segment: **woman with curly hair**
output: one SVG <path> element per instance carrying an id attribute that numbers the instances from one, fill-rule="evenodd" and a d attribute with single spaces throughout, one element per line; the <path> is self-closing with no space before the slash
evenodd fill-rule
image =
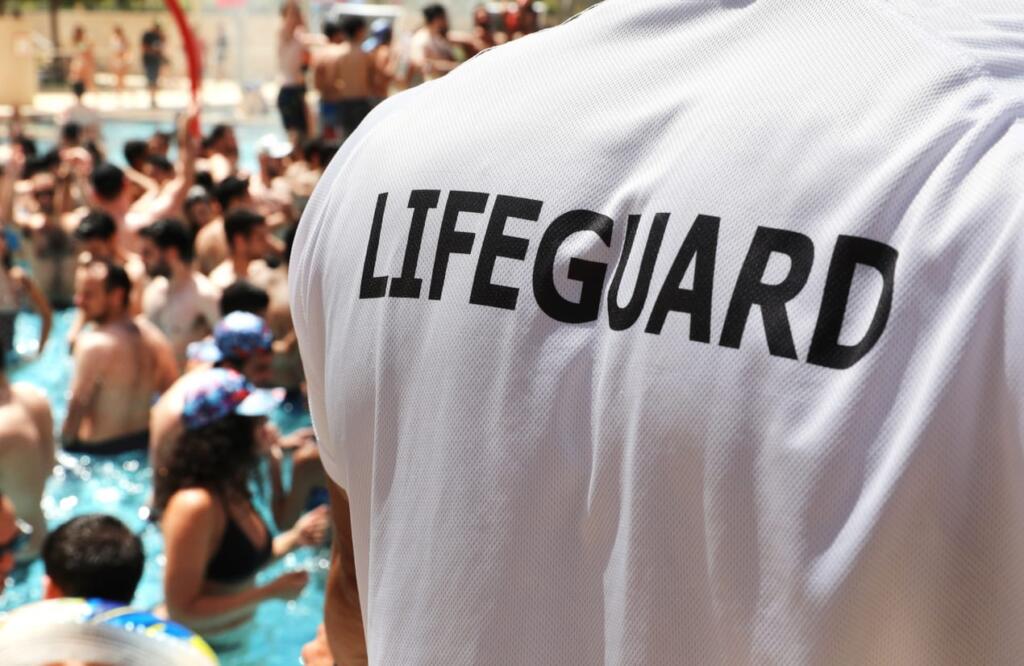
<path id="1" fill-rule="evenodd" d="M 248 484 L 271 440 L 265 417 L 282 399 L 281 393 L 253 388 L 240 373 L 218 368 L 198 373 L 186 391 L 183 418 L 186 432 L 160 451 L 155 476 L 155 506 L 161 517 L 166 559 L 164 586 L 166 609 L 170 618 L 192 628 L 216 644 L 230 643 L 233 631 L 250 620 L 260 602 L 270 599 L 295 599 L 309 578 L 305 572 L 286 573 L 265 585 L 255 585 L 255 575 L 265 565 L 300 546 L 320 544 L 326 529 L 327 513 L 323 506 L 301 517 L 292 528 L 274 538 L 253 505 Z"/>

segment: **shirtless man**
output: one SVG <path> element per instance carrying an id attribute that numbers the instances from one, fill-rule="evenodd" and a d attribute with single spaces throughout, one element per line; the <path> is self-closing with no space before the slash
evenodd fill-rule
<path id="1" fill-rule="evenodd" d="M 14 505 L 18 516 L 29 524 L 33 531 L 29 543 L 15 554 L 19 562 L 29 561 L 38 554 L 48 530 L 41 506 L 45 483 L 54 465 L 53 419 L 47 399 L 38 389 L 23 383 L 10 384 L 3 370 L 4 357 L 0 354 L 0 487 Z"/>
<path id="2" fill-rule="evenodd" d="M 245 209 L 234 211 L 226 216 L 224 228 L 230 254 L 225 260 L 210 273 L 210 281 L 222 290 L 240 279 L 250 279 L 260 287 L 260 276 L 269 269 L 263 259 L 271 249 L 269 241 L 269 230 L 263 217 Z"/>
<path id="3" fill-rule="evenodd" d="M 194 269 L 192 241 L 184 225 L 176 220 L 161 220 L 140 231 L 141 249 L 146 271 L 152 280 L 145 290 L 142 302 L 143 312 L 169 339 L 180 367 L 184 365 L 188 344 L 202 339 L 212 331 L 218 320 L 220 291 L 204 276 Z"/>
<path id="4" fill-rule="evenodd" d="M 13 218 L 24 234 L 30 249 L 29 258 L 34 278 L 52 305 L 56 307 L 70 306 L 73 295 L 73 284 L 75 265 L 75 255 L 71 237 L 72 221 L 61 211 L 61 190 L 66 190 L 67 182 L 48 172 L 34 174 L 30 180 L 31 186 L 28 210 Z"/>
<path id="5" fill-rule="evenodd" d="M 159 219 L 180 215 L 187 193 L 195 181 L 196 142 L 188 133 L 187 129 L 196 111 L 189 110 L 179 128 L 179 153 L 175 176 L 161 183 L 151 180 L 136 183 L 144 189 L 143 195 L 133 200 L 124 171 L 110 163 L 97 164 L 90 175 L 91 205 L 110 214 L 117 223 L 122 237 L 118 240 L 129 249 L 136 249 L 138 244 L 137 231 Z"/>
<path id="6" fill-rule="evenodd" d="M 263 319 L 249 312 L 235 311 L 223 318 L 216 326 L 212 343 L 198 343 L 197 358 L 205 364 L 195 370 L 200 372 L 212 366 L 232 369 L 244 375 L 249 382 L 258 387 L 272 387 L 273 334 Z M 280 438 L 272 449 L 271 467 L 274 498 L 272 508 L 278 527 L 290 526 L 301 514 L 310 491 L 315 487 L 323 487 L 325 481 L 317 450 L 310 429 L 305 429 Z M 182 413 L 185 393 L 194 372 L 190 372 L 174 383 L 153 406 L 150 417 L 150 459 L 155 461 L 158 451 L 184 432 Z M 284 451 L 292 451 L 292 479 L 290 490 L 286 493 L 282 484 L 280 462 Z"/>
<path id="7" fill-rule="evenodd" d="M 422 81 L 440 77 L 455 69 L 458 64 L 450 41 L 447 36 L 449 28 L 447 12 L 443 5 L 432 4 L 423 8 L 424 24 L 411 38 L 409 48 L 409 57 L 411 69 L 410 82 L 414 85 Z"/>
<path id="8" fill-rule="evenodd" d="M 97 325 L 80 336 L 74 350 L 75 367 L 62 437 L 65 450 L 73 453 L 110 454 L 146 449 L 148 445 L 149 410 L 154 396 L 168 388 L 177 378 L 178 371 L 171 346 L 159 329 L 143 317 L 131 318 L 128 302 L 131 283 L 123 268 L 104 262 L 93 262 L 79 268 L 76 277 L 76 304 L 82 311 L 86 320 Z"/>
<path id="9" fill-rule="evenodd" d="M 348 17 L 339 26 L 328 26 L 325 31 L 331 43 L 323 49 L 314 66 L 314 84 L 321 93 L 321 122 L 326 138 L 343 137 L 350 135 L 372 109 L 371 103 L 374 66 L 372 58 L 360 47 L 367 34 L 367 25 L 362 17 Z"/>
<path id="10" fill-rule="evenodd" d="M 248 179 L 230 176 L 216 185 L 214 193 L 222 213 L 222 216 L 209 222 L 196 233 L 195 246 L 200 271 L 207 275 L 230 255 L 224 231 L 224 217 L 236 209 L 250 209 L 254 207 Z"/>
<path id="11" fill-rule="evenodd" d="M 131 297 L 132 313 L 141 312 L 142 294 L 146 278 L 146 268 L 140 256 L 127 250 L 117 240 L 117 232 L 116 223 L 110 215 L 102 211 L 96 210 L 89 213 L 79 222 L 74 234 L 81 247 L 88 255 L 81 258 L 87 263 L 92 260 L 100 260 L 110 262 L 124 268 L 133 284 L 133 289 Z"/>

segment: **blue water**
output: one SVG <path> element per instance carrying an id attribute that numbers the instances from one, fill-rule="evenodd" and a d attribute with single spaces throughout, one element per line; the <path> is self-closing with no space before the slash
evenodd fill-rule
<path id="1" fill-rule="evenodd" d="M 142 453 L 92 460 L 85 456 L 70 456 L 62 453 L 45 493 L 44 510 L 51 529 L 75 516 L 95 512 L 116 515 L 142 537 L 146 554 L 146 567 L 135 598 L 135 607 L 150 607 L 162 602 L 163 546 L 158 527 L 148 522 L 145 504 L 152 487 L 152 473 Z M 297 600 L 290 602 L 270 601 L 261 605 L 254 620 L 249 642 L 237 650 L 219 655 L 224 666 L 295 666 L 303 644 L 312 639 L 321 620 L 328 558 L 328 550 L 304 548 L 286 557 L 261 573 L 258 582 L 265 582 L 286 570 L 304 569 L 310 572 L 310 583 Z M 16 367 L 10 374 L 13 380 L 31 383 L 46 391 L 52 405 L 57 433 L 66 413 L 67 391 L 72 371 L 72 364 L 64 341 L 74 313 L 68 310 L 56 313 L 50 341 L 40 359 Z M 36 561 L 25 571 L 16 572 L 0 600 L 0 612 L 8 611 L 41 598 L 42 562 Z M 16 325 L 16 348 L 23 353 L 32 351 L 38 338 L 39 318 L 30 314 L 20 314 Z M 285 434 L 310 423 L 306 412 L 286 406 L 271 418 Z M 265 499 L 269 494 L 265 481 L 257 493 L 257 504 L 269 522 Z"/>
<path id="2" fill-rule="evenodd" d="M 258 156 L 259 141 L 264 135 L 271 134 L 280 139 L 287 139 L 286 134 L 276 116 L 242 122 L 215 112 L 202 115 L 201 124 L 203 133 L 209 132 L 215 124 L 222 122 L 228 123 L 234 128 L 239 150 L 239 168 L 255 174 L 259 168 Z M 146 140 L 156 131 L 176 133 L 174 118 L 169 116 L 165 121 L 104 118 L 101 127 L 102 137 L 107 159 L 118 166 L 126 166 L 123 152 L 124 144 L 131 140 Z M 35 137 L 40 152 L 52 149 L 58 128 L 48 124 L 29 123 L 29 135 Z M 176 145 L 172 144 L 168 159 L 176 159 Z"/>

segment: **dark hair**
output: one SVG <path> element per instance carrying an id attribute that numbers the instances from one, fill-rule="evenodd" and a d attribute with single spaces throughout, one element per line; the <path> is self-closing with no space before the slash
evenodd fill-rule
<path id="1" fill-rule="evenodd" d="M 185 431 L 182 435 L 158 450 L 158 460 L 154 476 L 154 508 L 161 514 L 173 495 L 178 491 L 190 488 L 202 488 L 221 498 L 231 495 L 251 499 L 248 483 L 259 461 L 255 438 L 256 419 L 235 414 L 231 414 L 200 428 Z"/>
<path id="2" fill-rule="evenodd" d="M 222 124 L 216 124 L 211 130 L 206 140 L 207 145 L 212 145 L 226 136 L 232 129 L 230 125 L 221 123 Z"/>
<path id="3" fill-rule="evenodd" d="M 291 256 L 295 238 L 297 233 L 297 225 L 291 225 L 286 231 L 283 238 L 285 245 L 284 261 L 286 265 L 291 263 Z"/>
<path id="4" fill-rule="evenodd" d="M 155 168 L 161 171 L 168 171 L 172 172 L 175 170 L 174 166 L 167 158 L 162 155 L 157 154 L 147 156 L 146 161 Z"/>
<path id="5" fill-rule="evenodd" d="M 312 160 L 314 156 L 319 156 L 322 150 L 323 139 L 319 138 L 308 138 L 303 140 L 300 146 L 300 151 L 304 160 L 308 162 Z"/>
<path id="6" fill-rule="evenodd" d="M 38 174 L 54 170 L 60 165 L 60 156 L 58 150 L 52 150 L 40 155 L 35 155 L 27 159 L 23 176 L 25 178 L 30 178 Z"/>
<path id="7" fill-rule="evenodd" d="M 233 283 L 223 290 L 219 303 L 221 318 L 233 312 L 239 311 L 262 315 L 269 306 L 269 294 L 263 289 L 246 280 L 242 279 Z"/>
<path id="8" fill-rule="evenodd" d="M 340 148 L 341 146 L 341 142 L 336 140 L 326 140 L 321 142 L 318 155 L 321 168 L 326 168 Z"/>
<path id="9" fill-rule="evenodd" d="M 103 200 L 109 201 L 115 199 L 123 192 L 125 185 L 125 179 L 124 174 L 121 169 L 114 165 L 109 163 L 102 163 L 95 166 L 90 176 L 90 182 L 98 197 Z"/>
<path id="10" fill-rule="evenodd" d="M 80 98 L 84 95 L 85 91 L 85 83 L 80 80 L 72 83 L 71 88 L 74 96 Z"/>
<path id="11" fill-rule="evenodd" d="M 103 284 L 106 292 L 110 293 L 118 289 L 123 289 L 123 305 L 128 305 L 132 284 L 130 279 L 124 268 L 109 261 L 97 260 L 90 263 L 89 266 L 100 265 L 106 267 L 106 275 Z"/>
<path id="12" fill-rule="evenodd" d="M 138 232 L 141 237 L 150 239 L 161 250 L 172 248 L 177 250 L 179 257 L 183 262 L 188 263 L 192 261 L 194 254 L 193 239 L 186 226 L 177 219 L 161 219 L 143 228 Z"/>
<path id="13" fill-rule="evenodd" d="M 151 139 L 159 137 L 163 141 L 169 145 L 169 144 L 173 143 L 174 137 L 174 132 L 158 131 L 153 131 L 155 132 L 151 135 Z"/>
<path id="14" fill-rule="evenodd" d="M 257 225 L 265 224 L 265 220 L 263 216 L 245 209 L 238 209 L 226 215 L 224 222 L 224 227 L 229 247 L 233 247 L 233 242 L 235 238 L 240 236 L 247 237 Z"/>
<path id="15" fill-rule="evenodd" d="M 66 596 L 89 598 L 96 597 L 130 605 L 144 568 L 144 554 L 142 540 L 122 522 L 113 516 L 98 514 L 75 517 L 63 524 L 47 536 L 42 547 L 42 555 L 46 573 Z"/>
<path id="16" fill-rule="evenodd" d="M 436 3 L 425 6 L 422 11 L 425 20 L 428 24 L 434 21 L 436 18 L 445 17 L 447 14 L 445 7 L 440 4 Z"/>
<path id="17" fill-rule="evenodd" d="M 21 147 L 22 151 L 27 158 L 35 157 L 38 153 L 36 142 L 31 137 L 21 134 L 16 137 L 15 142 Z"/>
<path id="18" fill-rule="evenodd" d="M 248 191 L 249 182 L 245 179 L 241 179 L 236 176 L 229 176 L 217 184 L 214 190 L 214 195 L 220 205 L 222 210 L 226 212 L 233 200 L 245 197 Z"/>
<path id="19" fill-rule="evenodd" d="M 74 236 L 80 240 L 108 240 L 114 237 L 117 231 L 116 224 L 112 216 L 103 211 L 97 210 L 92 210 L 82 218 L 75 230 Z"/>
<path id="20" fill-rule="evenodd" d="M 208 171 L 202 170 L 204 171 L 196 171 L 195 176 L 195 184 L 204 187 L 208 193 L 212 193 L 215 189 L 215 187 L 211 173 Z"/>
<path id="21" fill-rule="evenodd" d="M 323 27 L 323 34 L 329 39 L 343 32 L 341 25 L 335 20 L 329 20 L 324 22 Z"/>
<path id="22" fill-rule="evenodd" d="M 365 29 L 367 24 L 364 18 L 359 16 L 351 16 L 344 19 L 341 24 L 341 29 L 349 39 L 356 37 L 360 31 Z"/>
<path id="23" fill-rule="evenodd" d="M 149 155 L 149 149 L 146 141 L 138 140 L 129 140 L 124 145 L 123 151 L 126 162 L 132 167 L 139 170 L 143 163 Z"/>
<path id="24" fill-rule="evenodd" d="M 76 144 L 80 143 L 82 136 L 82 129 L 81 125 L 73 121 L 69 121 L 62 126 L 60 132 L 61 140 L 66 143 Z"/>

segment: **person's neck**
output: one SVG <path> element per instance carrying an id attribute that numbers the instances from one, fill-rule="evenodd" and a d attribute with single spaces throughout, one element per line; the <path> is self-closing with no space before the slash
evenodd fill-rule
<path id="1" fill-rule="evenodd" d="M 100 326 L 107 326 L 131 321 L 131 315 L 127 308 L 109 314 L 105 317 L 98 319 L 96 323 Z"/>
<path id="2" fill-rule="evenodd" d="M 235 254 L 231 259 L 235 274 L 236 279 L 241 279 L 246 277 L 248 273 L 248 269 L 250 261 L 246 255 L 240 254 Z"/>
<path id="3" fill-rule="evenodd" d="M 183 262 L 177 262 L 170 265 L 170 274 L 168 278 L 170 284 L 172 288 L 184 285 L 191 281 L 192 273 L 191 266 Z"/>

